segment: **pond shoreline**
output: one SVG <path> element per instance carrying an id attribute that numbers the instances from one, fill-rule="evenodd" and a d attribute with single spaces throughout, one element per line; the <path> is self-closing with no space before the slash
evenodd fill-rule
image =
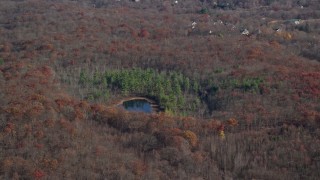
<path id="1" fill-rule="evenodd" d="M 149 98 L 143 97 L 130 97 L 122 99 L 114 104 L 114 106 L 122 106 L 124 102 L 128 101 L 137 100 L 144 100 L 148 102 L 148 104 L 149 102 L 152 109 L 152 112 L 158 112 L 160 111 L 160 107 L 157 103 L 157 102 Z"/>

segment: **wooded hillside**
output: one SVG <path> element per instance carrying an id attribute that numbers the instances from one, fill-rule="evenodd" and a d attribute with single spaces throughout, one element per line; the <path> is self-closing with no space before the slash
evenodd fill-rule
<path id="1" fill-rule="evenodd" d="M 142 0 L 138 1 L 80 0 L 75 1 L 67 0 L 1 0 L 0 6 L 0 179 L 295 179 L 320 179 L 320 53 L 319 49 L 320 29 L 320 9 L 318 1 L 273 0 L 253 1 L 219 1 L 202 0 L 166 1 Z M 132 113 L 113 106 L 114 102 L 132 96 L 148 97 L 158 103 L 163 111 L 154 114 Z"/>

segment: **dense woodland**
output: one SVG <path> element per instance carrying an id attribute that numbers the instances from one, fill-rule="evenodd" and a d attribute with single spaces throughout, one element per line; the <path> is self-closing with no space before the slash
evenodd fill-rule
<path id="1" fill-rule="evenodd" d="M 160 0 L 18 0 L 0 0 L 0 179 L 320 179 L 320 3 L 316 0 L 182 0 L 175 1 Z M 146 97 L 160 104 L 161 112 L 149 114 L 128 112 L 112 105 L 117 101 L 133 96 Z"/>

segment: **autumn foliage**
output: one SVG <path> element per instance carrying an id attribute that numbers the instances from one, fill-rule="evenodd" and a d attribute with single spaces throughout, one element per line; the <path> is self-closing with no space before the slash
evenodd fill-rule
<path id="1" fill-rule="evenodd" d="M 320 94 L 319 51 L 319 4 L 315 1 L 267 1 L 196 1 L 192 0 L 176 1 L 109 1 L 71 0 L 57 1 L 27 0 L 22 1 L 2 0 L 0 7 L 0 179 L 238 179 L 319 179 L 320 122 L 319 101 Z M 132 96 L 147 97 L 159 105 L 159 112 L 149 114 L 129 112 L 121 108 L 118 102 Z M 249 35 L 241 34 L 247 28 Z"/>

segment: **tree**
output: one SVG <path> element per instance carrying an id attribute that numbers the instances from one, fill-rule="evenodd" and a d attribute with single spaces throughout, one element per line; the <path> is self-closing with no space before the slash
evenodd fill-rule
<path id="1" fill-rule="evenodd" d="M 81 69 L 79 80 L 79 84 L 85 85 L 87 83 L 88 79 L 88 77 L 86 73 L 82 70 Z"/>

